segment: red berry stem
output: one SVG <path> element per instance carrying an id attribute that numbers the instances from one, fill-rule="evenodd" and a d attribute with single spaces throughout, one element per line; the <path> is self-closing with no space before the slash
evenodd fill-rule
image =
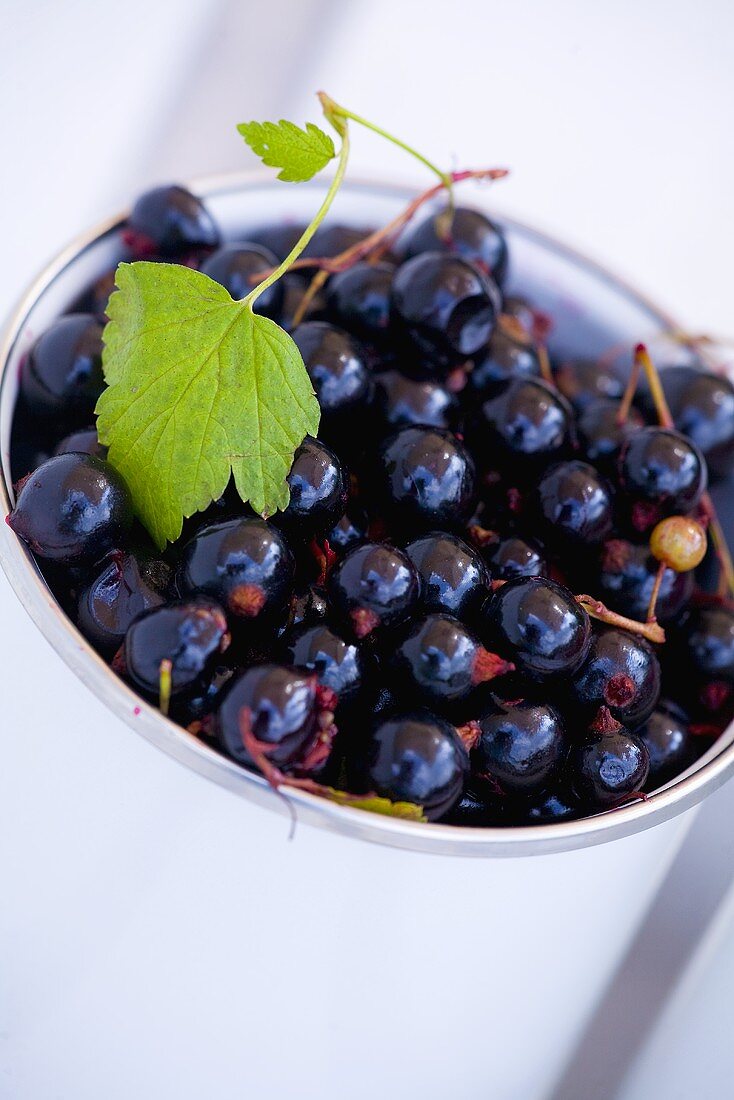
<path id="1" fill-rule="evenodd" d="M 663 427 L 670 429 L 674 428 L 674 423 L 660 379 L 659 373 L 653 362 L 645 345 L 641 343 L 635 347 L 634 360 L 639 374 L 640 366 L 644 372 L 658 417 L 659 424 Z"/>
<path id="2" fill-rule="evenodd" d="M 641 367 L 641 362 L 639 356 L 635 353 L 632 364 L 629 379 L 618 410 L 616 418 L 616 422 L 620 426 L 624 425 L 629 416 L 631 406 L 637 391 Z"/>
<path id="3" fill-rule="evenodd" d="M 667 567 L 665 562 L 661 561 L 658 567 L 648 607 L 646 620 L 648 624 L 656 622 L 655 610 L 661 586 L 665 573 Z"/>
<path id="4" fill-rule="evenodd" d="M 645 638 L 653 644 L 661 644 L 665 642 L 665 632 L 656 621 L 643 623 L 629 618 L 607 608 L 602 602 L 587 594 L 575 595 L 576 600 L 587 612 L 591 617 L 606 623 L 639 635 Z"/>

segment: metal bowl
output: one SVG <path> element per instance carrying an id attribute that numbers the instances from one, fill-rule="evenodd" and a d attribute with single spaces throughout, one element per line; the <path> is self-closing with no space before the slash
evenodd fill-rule
<path id="1" fill-rule="evenodd" d="M 381 844 L 417 851 L 463 856 L 506 857 L 564 851 L 607 842 L 652 827 L 687 810 L 725 782 L 734 770 L 734 723 L 692 767 L 644 801 L 581 820 L 539 826 L 507 828 L 471 828 L 403 821 L 337 805 L 306 793 L 289 791 L 287 798 L 299 821 Z M 596 357 L 610 351 L 612 358 L 623 359 L 636 342 L 646 339 L 655 354 L 684 363 L 691 354 L 669 335 L 676 328 L 671 319 L 603 268 L 548 237 L 510 219 L 498 217 L 508 236 L 511 260 L 507 280 L 507 293 L 524 293 L 558 319 L 551 340 L 551 352 L 560 358 Z M 172 723 L 115 677 L 60 610 L 24 545 L 2 523 L 0 533 L 0 563 L 23 606 L 72 671 L 135 732 L 204 777 L 264 807 L 283 812 L 284 798 L 273 792 L 263 778 L 245 770 Z M 0 483 L 0 501 L 6 513 L 13 505 L 9 455 L 11 422 L 18 389 L 19 365 L 33 338 L 121 255 L 122 213 L 81 236 L 52 261 L 29 288 L 8 321 L 0 346 L 0 445 L 4 475 Z M 257 174 L 236 174 L 196 181 L 189 186 L 207 202 L 227 238 L 241 237 L 249 228 L 285 219 L 307 220 L 316 206 L 321 187 L 317 182 L 287 188 Z M 354 225 L 380 224 L 396 213 L 414 193 L 410 188 L 376 182 L 349 182 L 340 193 L 332 215 L 335 220 Z M 471 203 L 487 206 L 484 190 L 468 188 Z"/>

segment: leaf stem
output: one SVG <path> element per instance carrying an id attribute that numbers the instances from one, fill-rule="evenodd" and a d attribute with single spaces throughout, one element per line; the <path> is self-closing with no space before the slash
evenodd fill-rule
<path id="1" fill-rule="evenodd" d="M 344 178 L 350 150 L 350 144 L 348 128 L 345 124 L 339 128 L 341 144 L 336 171 L 322 204 L 311 222 L 284 260 L 265 277 L 242 301 L 242 305 L 251 308 L 257 298 L 288 271 L 307 246 L 323 221 L 331 206 Z"/>
<path id="2" fill-rule="evenodd" d="M 318 95 L 327 118 L 333 123 L 334 118 L 349 119 L 391 142 L 416 159 L 437 176 L 448 193 L 449 208 L 452 213 L 454 204 L 453 181 L 450 173 L 445 172 L 417 150 L 381 127 L 336 103 L 332 98 L 321 91 Z"/>

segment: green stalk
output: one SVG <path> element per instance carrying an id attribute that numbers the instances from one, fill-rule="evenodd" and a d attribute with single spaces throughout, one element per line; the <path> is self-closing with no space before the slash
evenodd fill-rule
<path id="1" fill-rule="evenodd" d="M 341 136 L 341 144 L 336 171 L 326 195 L 319 209 L 311 222 L 284 260 L 242 300 L 242 305 L 251 308 L 257 298 L 287 272 L 307 246 L 326 216 L 341 185 L 345 174 L 350 148 L 348 128 L 345 123 L 337 128 Z"/>

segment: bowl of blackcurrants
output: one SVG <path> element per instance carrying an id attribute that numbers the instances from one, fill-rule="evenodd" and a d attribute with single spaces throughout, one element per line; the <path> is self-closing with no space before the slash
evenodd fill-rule
<path id="1" fill-rule="evenodd" d="M 212 505 L 186 519 L 180 538 L 159 550 L 133 513 L 129 491 L 98 437 L 94 410 L 103 388 L 103 330 L 117 262 L 143 258 L 196 267 L 240 299 L 256 274 L 280 262 L 299 234 L 299 217 L 270 184 L 234 177 L 197 187 L 159 187 L 139 197 L 130 212 L 89 235 L 49 266 L 10 321 L 2 353 L 3 567 L 26 608 L 74 671 L 132 728 L 208 778 L 272 807 L 288 801 L 296 817 L 391 845 L 456 852 L 575 847 L 637 831 L 681 812 L 721 782 L 734 765 L 734 610 L 726 536 L 734 522 L 729 476 L 734 460 L 734 387 L 703 342 L 682 337 L 670 320 L 594 264 L 522 225 L 487 213 L 480 189 L 461 199 L 447 235 L 443 208 L 421 210 L 390 248 L 333 273 L 310 295 L 314 267 L 293 270 L 261 296 L 255 307 L 291 333 L 322 410 L 318 437 L 306 436 L 292 459 L 289 507 L 265 519 L 242 502 L 232 483 Z M 337 257 L 401 208 L 411 194 L 393 186 L 347 184 L 305 257 Z"/>

